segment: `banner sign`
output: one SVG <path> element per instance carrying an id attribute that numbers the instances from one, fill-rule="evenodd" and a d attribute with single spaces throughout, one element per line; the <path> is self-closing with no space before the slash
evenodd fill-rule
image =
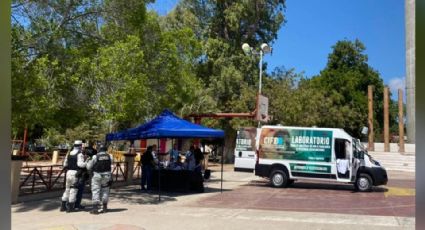
<path id="1" fill-rule="evenodd" d="M 236 150 L 239 151 L 255 151 L 255 141 L 257 130 L 256 128 L 241 128 L 238 132 L 236 142 Z"/>
<path id="2" fill-rule="evenodd" d="M 257 100 L 257 109 L 256 120 L 259 121 L 266 122 L 269 120 L 268 111 L 268 107 L 269 103 L 268 98 L 262 95 L 258 95 Z"/>
<path id="3" fill-rule="evenodd" d="M 331 166 L 323 165 L 302 164 L 300 164 L 290 163 L 290 166 L 291 172 L 295 172 L 314 173 L 331 173 Z"/>
<path id="4" fill-rule="evenodd" d="M 327 162 L 331 162 L 332 150 L 332 131 L 312 130 L 293 129 L 263 128 L 260 138 L 260 157 L 268 159 L 282 159 L 306 161 Z"/>

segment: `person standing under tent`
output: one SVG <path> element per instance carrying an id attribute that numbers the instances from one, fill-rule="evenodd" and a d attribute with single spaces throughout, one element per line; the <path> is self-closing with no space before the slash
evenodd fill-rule
<path id="1" fill-rule="evenodd" d="M 177 162 L 179 155 L 178 146 L 179 145 L 175 144 L 173 145 L 173 149 L 172 149 L 168 152 L 170 156 L 170 160 L 172 164 L 173 163 Z"/>
<path id="2" fill-rule="evenodd" d="M 153 168 L 155 167 L 155 163 L 153 150 L 153 146 L 148 146 L 146 151 L 145 152 L 141 157 L 142 169 L 141 188 L 142 191 L 147 191 L 151 190 L 152 180 Z"/>
<path id="3" fill-rule="evenodd" d="M 185 157 L 186 157 L 185 161 L 186 165 L 186 169 L 193 171 L 194 170 L 196 165 L 194 153 L 195 151 L 195 147 L 192 145 L 191 145 L 189 150 L 186 153 Z"/>
<path id="4" fill-rule="evenodd" d="M 157 150 L 157 145 L 155 144 L 153 145 L 152 146 L 152 156 L 154 161 L 154 165 L 158 165 L 159 162 Z"/>
<path id="5" fill-rule="evenodd" d="M 198 146 L 195 146 L 194 153 L 195 162 L 195 166 L 194 170 L 197 172 L 201 172 L 202 170 L 202 162 L 204 158 L 204 156 L 201 150 Z"/>

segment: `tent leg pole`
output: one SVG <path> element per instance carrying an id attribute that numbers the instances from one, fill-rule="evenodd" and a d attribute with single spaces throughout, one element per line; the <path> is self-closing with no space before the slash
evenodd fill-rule
<path id="1" fill-rule="evenodd" d="M 161 188 L 160 190 L 161 182 L 160 177 L 161 171 L 159 157 L 159 151 L 157 152 L 158 166 L 158 202 L 161 202 Z M 160 142 L 158 138 L 157 141 L 158 145 L 157 150 L 161 149 L 160 148 Z"/>
<path id="2" fill-rule="evenodd" d="M 223 171 L 224 155 L 224 143 L 222 146 L 221 161 L 221 194 L 223 191 Z"/>

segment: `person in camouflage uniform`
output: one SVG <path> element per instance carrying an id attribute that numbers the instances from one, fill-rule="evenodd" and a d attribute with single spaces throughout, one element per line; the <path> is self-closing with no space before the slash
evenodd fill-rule
<path id="1" fill-rule="evenodd" d="M 113 162 L 113 156 L 107 153 L 107 146 L 101 146 L 98 153 L 91 158 L 86 167 L 93 172 L 92 180 L 91 181 L 92 199 L 93 207 L 91 211 L 92 214 L 96 214 L 103 213 L 107 211 L 107 205 L 109 198 L 109 192 L 112 181 L 111 171 Z"/>
<path id="2" fill-rule="evenodd" d="M 67 168 L 66 177 L 66 186 L 65 190 L 61 199 L 62 201 L 60 211 L 72 212 L 75 211 L 75 205 L 78 188 L 78 182 L 81 177 L 81 173 L 86 167 L 87 162 L 84 158 L 82 151 L 82 141 L 76 140 L 74 143 L 74 147 L 72 151 L 66 156 L 63 165 L 66 170 Z"/>

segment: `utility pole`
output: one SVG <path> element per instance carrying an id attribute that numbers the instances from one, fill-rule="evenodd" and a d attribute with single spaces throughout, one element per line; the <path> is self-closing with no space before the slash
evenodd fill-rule
<path id="1" fill-rule="evenodd" d="M 405 0 L 405 43 L 406 47 L 405 51 L 406 59 L 406 123 L 406 127 L 408 142 L 411 143 L 415 143 L 415 0 Z"/>
<path id="2" fill-rule="evenodd" d="M 389 104 L 388 91 L 389 93 L 388 87 L 384 87 L 384 150 L 385 152 L 389 152 L 390 151 L 389 140 Z"/>
<path id="3" fill-rule="evenodd" d="M 368 124 L 369 128 L 368 141 L 368 150 L 370 151 L 374 151 L 374 139 L 373 120 L 373 87 L 374 86 L 370 85 L 368 87 L 368 112 L 369 110 L 368 117 Z"/>
<path id="4" fill-rule="evenodd" d="M 398 92 L 398 108 L 399 112 L 398 116 L 399 130 L 399 151 L 400 153 L 404 153 L 405 152 L 404 139 L 404 122 L 403 103 L 403 93 L 402 89 L 399 89 Z"/>

